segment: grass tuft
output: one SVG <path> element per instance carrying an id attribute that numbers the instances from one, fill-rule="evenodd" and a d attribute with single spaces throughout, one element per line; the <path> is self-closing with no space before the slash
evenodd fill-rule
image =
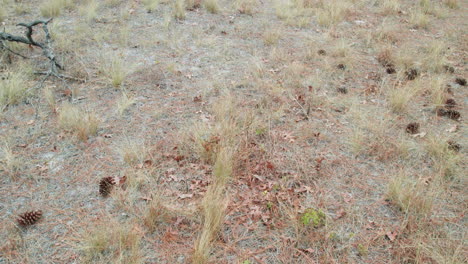
<path id="1" fill-rule="evenodd" d="M 422 29 L 427 29 L 429 25 L 430 19 L 428 15 L 422 10 L 418 8 L 418 9 L 413 10 L 411 11 L 409 21 L 411 25 L 415 28 Z"/>
<path id="2" fill-rule="evenodd" d="M 58 17 L 61 13 L 62 9 L 66 8 L 70 8 L 74 6 L 74 5 L 73 1 L 69 0 L 47 0 L 41 4 L 39 8 L 42 16 L 45 17 Z"/>
<path id="3" fill-rule="evenodd" d="M 25 68 L 17 69 L 9 73 L 4 77 L 0 78 L 0 111 L 8 106 L 18 104 L 29 95 L 28 90 L 28 82 L 30 74 L 31 74 L 30 69 L 26 64 L 24 67 Z"/>
<path id="4" fill-rule="evenodd" d="M 207 11 L 213 14 L 217 14 L 220 10 L 220 9 L 219 5 L 218 0 L 204 0 L 203 3 L 203 5 Z"/>
<path id="5" fill-rule="evenodd" d="M 82 244 L 79 248 L 83 255 L 82 259 L 83 263 L 143 263 L 142 255 L 140 245 L 141 235 L 134 230 L 132 226 L 113 222 L 111 228 L 109 228 L 109 223 L 99 225 L 92 230 L 87 230 L 82 239 Z"/>
<path id="6" fill-rule="evenodd" d="M 0 153 L 0 171 L 3 171 L 4 174 L 9 176 L 12 179 L 16 178 L 17 173 L 20 171 L 23 166 L 24 163 L 22 159 L 15 154 L 12 149 L 10 143 L 5 140 L 1 140 Z"/>
<path id="7" fill-rule="evenodd" d="M 392 202 L 399 210 L 410 216 L 412 220 L 416 221 L 419 219 L 427 218 L 430 214 L 433 206 L 434 194 L 429 193 L 424 184 L 419 182 L 415 179 L 404 174 L 404 172 L 399 172 L 389 183 L 386 198 Z"/>
<path id="8" fill-rule="evenodd" d="M 185 0 L 177 0 L 174 2 L 173 13 L 174 18 L 181 20 L 185 19 L 186 15 L 186 7 Z"/>
<path id="9" fill-rule="evenodd" d="M 102 64 L 101 72 L 102 72 L 112 86 L 116 88 L 121 87 L 129 73 L 129 69 L 128 66 L 118 54 L 114 54 L 109 58 L 105 58 L 103 63 Z"/>
<path id="10" fill-rule="evenodd" d="M 99 124 L 100 122 L 96 115 L 92 112 L 83 111 L 82 109 L 69 103 L 64 103 L 61 107 L 58 118 L 59 126 L 66 131 L 75 134 L 80 140 L 85 141 L 91 136 L 96 135 L 98 130 Z"/>
<path id="11" fill-rule="evenodd" d="M 159 0 L 143 0 L 142 2 L 147 12 L 152 12 L 156 10 L 159 4 Z"/>

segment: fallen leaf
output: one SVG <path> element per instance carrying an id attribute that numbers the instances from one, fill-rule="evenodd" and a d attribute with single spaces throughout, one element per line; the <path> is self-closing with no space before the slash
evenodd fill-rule
<path id="1" fill-rule="evenodd" d="M 428 133 L 424 132 L 419 133 L 412 136 L 415 138 L 418 137 L 422 138 Z"/>
<path id="2" fill-rule="evenodd" d="M 178 162 L 179 162 L 185 158 L 184 156 L 180 155 L 176 156 L 175 155 L 173 159 Z"/>
<path id="3" fill-rule="evenodd" d="M 112 180 L 115 185 L 121 185 L 125 183 L 127 178 L 126 176 L 120 177 L 117 176 L 112 179 L 114 180 Z"/>
<path id="4" fill-rule="evenodd" d="M 145 197 L 141 197 L 139 198 L 145 201 L 152 201 L 153 200 L 152 197 L 144 196 Z"/>
<path id="5" fill-rule="evenodd" d="M 337 220 L 345 216 L 346 216 L 347 213 L 342 209 L 341 209 L 336 213 L 336 217 L 335 215 L 334 220 Z"/>
<path id="6" fill-rule="evenodd" d="M 450 128 L 445 131 L 451 133 L 452 133 L 457 131 L 458 129 L 458 125 L 456 124 L 454 125 Z"/>
<path id="7" fill-rule="evenodd" d="M 193 196 L 193 194 L 180 194 L 178 197 L 178 198 L 183 199 L 192 198 Z"/>
<path id="8" fill-rule="evenodd" d="M 31 125 L 34 124 L 35 120 L 31 120 L 27 122 L 27 125 Z"/>
<path id="9" fill-rule="evenodd" d="M 376 228 L 377 226 L 374 221 L 369 221 L 365 228 L 367 229 L 365 230 L 372 230 Z"/>
<path id="10" fill-rule="evenodd" d="M 202 100 L 202 96 L 200 95 L 196 96 L 193 98 L 194 103 L 195 102 L 201 102 Z"/>
<path id="11" fill-rule="evenodd" d="M 62 93 L 64 97 L 70 97 L 72 95 L 72 91 L 69 89 L 65 89 Z"/>
<path id="12" fill-rule="evenodd" d="M 398 234 L 396 231 L 388 231 L 386 234 L 386 238 L 390 240 L 390 241 L 394 241 L 396 238 Z"/>
<path id="13" fill-rule="evenodd" d="M 153 163 L 152 160 L 145 160 L 144 163 L 144 167 L 146 168 L 151 167 Z"/>

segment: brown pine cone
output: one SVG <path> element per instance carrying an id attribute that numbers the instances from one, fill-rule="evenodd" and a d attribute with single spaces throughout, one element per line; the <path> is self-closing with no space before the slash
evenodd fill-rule
<path id="1" fill-rule="evenodd" d="M 99 193 L 103 196 L 105 197 L 109 195 L 113 186 L 114 184 L 115 186 L 115 182 L 113 177 L 104 177 L 106 178 L 102 178 L 99 184 Z"/>
<path id="2" fill-rule="evenodd" d="M 36 223 L 42 217 L 43 213 L 41 210 L 36 210 L 38 211 L 30 211 L 22 214 L 18 216 L 17 221 L 19 225 L 24 227 L 32 225 Z"/>
<path id="3" fill-rule="evenodd" d="M 411 123 L 409 123 L 406 128 L 406 132 L 412 134 L 417 134 L 419 131 L 419 127 L 420 127 L 419 123 L 413 122 Z"/>
<path id="4" fill-rule="evenodd" d="M 445 115 L 451 119 L 456 120 L 458 120 L 461 116 L 460 112 L 459 112 L 455 110 L 447 110 L 445 114 Z"/>
<path id="5" fill-rule="evenodd" d="M 445 107 L 448 109 L 454 108 L 456 105 L 456 103 L 454 99 L 448 98 L 450 99 L 447 99 L 445 103 Z"/>
<path id="6" fill-rule="evenodd" d="M 457 143 L 454 141 L 451 140 L 447 142 L 448 144 L 448 149 L 456 152 L 459 152 L 461 148 L 461 145 Z"/>

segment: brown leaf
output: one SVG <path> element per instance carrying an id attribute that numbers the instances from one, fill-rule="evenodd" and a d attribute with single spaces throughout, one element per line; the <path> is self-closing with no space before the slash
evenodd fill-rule
<path id="1" fill-rule="evenodd" d="M 152 166 L 153 162 L 152 160 L 145 160 L 144 163 L 144 167 L 147 168 Z"/>
<path id="2" fill-rule="evenodd" d="M 152 201 L 153 200 L 152 197 L 144 196 L 139 198 L 145 201 Z"/>
<path id="3" fill-rule="evenodd" d="M 337 220 L 345 216 L 346 216 L 347 213 L 343 210 L 345 209 L 341 209 L 336 213 L 336 217 L 335 215 L 334 220 Z"/>
<path id="4" fill-rule="evenodd" d="M 200 95 L 196 96 L 193 98 L 194 103 L 195 102 L 201 102 L 202 100 L 202 96 Z"/>
<path id="5" fill-rule="evenodd" d="M 456 124 L 454 125 L 450 128 L 445 131 L 451 133 L 452 133 L 457 131 L 458 129 L 458 125 Z"/>
<path id="6" fill-rule="evenodd" d="M 369 221 L 365 228 L 368 230 L 372 230 L 376 228 L 377 226 L 374 221 Z"/>
<path id="7" fill-rule="evenodd" d="M 398 234 L 396 231 L 388 231 L 386 234 L 386 238 L 390 240 L 390 241 L 394 241 L 396 238 Z"/>
<path id="8" fill-rule="evenodd" d="M 193 194 L 180 194 L 178 197 L 178 198 L 183 199 L 192 198 L 193 196 Z"/>
<path id="9" fill-rule="evenodd" d="M 179 162 L 185 158 L 185 157 L 181 155 L 176 155 L 178 156 L 174 156 L 173 159 L 178 162 Z"/>
<path id="10" fill-rule="evenodd" d="M 117 176 L 113 178 L 113 183 L 116 185 L 122 185 L 126 182 L 127 178 L 126 176 L 120 177 Z"/>

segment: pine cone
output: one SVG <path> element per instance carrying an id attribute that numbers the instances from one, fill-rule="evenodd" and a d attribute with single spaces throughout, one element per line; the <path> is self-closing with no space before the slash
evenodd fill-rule
<path id="1" fill-rule="evenodd" d="M 406 128 L 406 132 L 412 134 L 417 134 L 419 131 L 419 127 L 420 127 L 419 123 L 413 122 L 414 123 L 409 123 Z"/>
<path id="2" fill-rule="evenodd" d="M 459 152 L 461 148 L 461 145 L 457 143 L 454 141 L 451 140 L 447 142 L 448 144 L 448 149 L 453 151 L 455 152 Z"/>
<path id="3" fill-rule="evenodd" d="M 416 78 L 419 74 L 418 70 L 414 68 L 412 68 L 408 69 L 405 73 L 405 74 L 408 80 L 412 80 L 416 79 Z"/>
<path id="4" fill-rule="evenodd" d="M 445 115 L 451 119 L 456 120 L 458 120 L 461 116 L 460 112 L 459 112 L 455 110 L 447 110 Z"/>
<path id="5" fill-rule="evenodd" d="M 463 86 L 465 86 L 467 83 L 466 79 L 462 78 L 456 78 L 455 82 L 460 85 Z"/>
<path id="6" fill-rule="evenodd" d="M 99 184 L 99 191 L 101 195 L 105 197 L 109 195 L 114 185 L 122 186 L 126 181 L 127 177 L 125 176 L 121 177 L 108 177 L 102 178 Z"/>
<path id="7" fill-rule="evenodd" d="M 438 116 L 443 116 L 447 114 L 447 111 L 441 108 L 438 108 L 436 112 Z"/>
<path id="8" fill-rule="evenodd" d="M 445 107 L 448 109 L 454 108 L 456 105 L 456 103 L 454 99 L 448 98 L 450 99 L 447 99 L 445 103 Z"/>
<path id="9" fill-rule="evenodd" d="M 102 178 L 99 184 L 99 193 L 103 196 L 105 197 L 109 195 L 113 186 L 114 184 L 115 186 L 115 182 L 113 177 L 104 177 L 106 178 Z"/>
<path id="10" fill-rule="evenodd" d="M 41 218 L 43 213 L 41 210 L 36 210 L 38 211 L 30 211 L 22 214 L 18 216 L 17 221 L 19 225 L 24 227 L 29 226 L 34 224 Z"/>

